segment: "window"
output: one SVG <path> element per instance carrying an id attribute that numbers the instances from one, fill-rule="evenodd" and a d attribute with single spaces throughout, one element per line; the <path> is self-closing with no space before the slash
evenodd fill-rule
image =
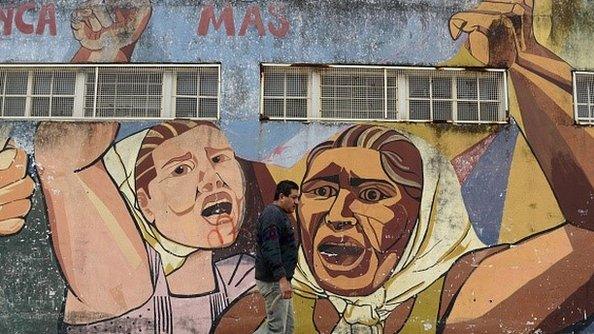
<path id="1" fill-rule="evenodd" d="M 594 73 L 582 72 L 574 72 L 573 81 L 574 79 L 574 112 L 577 123 L 582 124 L 594 124 Z"/>
<path id="2" fill-rule="evenodd" d="M 0 65 L 0 116 L 5 117 L 80 118 L 198 118 L 214 119 L 219 117 L 219 65 L 209 65 L 140 66 L 132 65 L 52 66 L 36 65 L 37 67 Z"/>
<path id="3" fill-rule="evenodd" d="M 507 121 L 506 79 L 504 70 L 493 70 L 473 71 L 461 69 L 451 69 L 356 66 L 337 65 L 320 67 L 300 67 L 285 65 L 264 65 L 262 73 L 262 114 L 273 119 L 299 119 L 417 121 L 438 121 L 464 123 L 502 123 Z"/>

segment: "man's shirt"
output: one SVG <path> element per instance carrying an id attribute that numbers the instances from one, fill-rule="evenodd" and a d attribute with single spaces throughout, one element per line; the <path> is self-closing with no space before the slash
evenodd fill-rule
<path id="1" fill-rule="evenodd" d="M 278 282 L 282 276 L 290 280 L 293 276 L 297 262 L 298 250 L 293 228 L 287 213 L 275 204 L 269 204 L 263 211 L 258 218 L 257 231 L 257 240 L 255 272 L 255 278 L 260 281 L 269 282 Z"/>

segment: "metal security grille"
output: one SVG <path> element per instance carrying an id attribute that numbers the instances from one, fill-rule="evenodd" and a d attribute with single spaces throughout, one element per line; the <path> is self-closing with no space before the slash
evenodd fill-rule
<path id="1" fill-rule="evenodd" d="M 270 117 L 281 118 L 306 118 L 310 96 L 309 88 L 310 72 L 307 68 L 287 67 L 265 67 L 263 73 L 263 104 L 264 114 Z"/>
<path id="2" fill-rule="evenodd" d="M 487 71 L 483 72 L 457 71 L 440 71 L 414 70 L 412 71 L 402 71 L 407 79 L 408 97 L 407 95 L 409 120 L 428 121 L 447 121 L 481 123 L 494 123 L 506 121 L 506 107 L 505 100 L 504 77 L 501 72 Z"/>
<path id="3" fill-rule="evenodd" d="M 575 116 L 578 124 L 594 124 L 594 73 L 582 72 L 574 72 L 574 100 Z"/>
<path id="4" fill-rule="evenodd" d="M 115 118 L 119 119 L 158 118 L 218 118 L 219 110 L 219 65 L 157 66 L 117 65 L 94 66 L 76 65 L 59 67 L 39 65 L 35 68 L 31 67 L 6 65 L 0 68 L 0 115 L 4 117 L 87 118 Z"/>
<path id="5" fill-rule="evenodd" d="M 385 95 L 386 86 L 385 83 L 384 71 L 380 69 L 346 69 L 333 68 L 320 71 L 321 81 L 321 118 L 330 118 L 364 119 L 377 118 L 384 118 L 386 102 Z"/>
<path id="6" fill-rule="evenodd" d="M 38 69 L 20 70 L 10 69 L 0 71 L 0 88 L 2 95 L 0 96 L 1 108 L 0 116 L 9 117 L 22 117 L 26 116 L 41 117 L 62 117 L 71 115 L 75 98 L 75 89 L 76 73 L 68 70 Z"/>
<path id="7" fill-rule="evenodd" d="M 335 65 L 322 67 L 298 68 L 303 75 L 307 74 L 310 100 L 307 109 L 303 105 L 299 114 L 287 114 L 282 107 L 282 102 L 277 102 L 277 107 L 272 107 L 270 99 L 274 91 L 279 98 L 285 98 L 283 89 L 286 85 L 285 74 L 298 69 L 290 66 L 265 65 L 263 73 L 264 100 L 262 113 L 270 118 L 287 119 L 363 120 L 410 121 L 434 121 L 484 123 L 501 123 L 507 121 L 507 107 L 505 77 L 505 72 L 501 70 L 472 71 L 461 69 L 449 69 Z"/>

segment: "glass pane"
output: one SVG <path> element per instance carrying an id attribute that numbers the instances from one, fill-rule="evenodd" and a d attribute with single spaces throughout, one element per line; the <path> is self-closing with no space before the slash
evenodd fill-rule
<path id="1" fill-rule="evenodd" d="M 474 102 L 458 102 L 457 119 L 461 121 L 477 121 L 479 120 L 478 115 L 478 103 Z"/>
<path id="2" fill-rule="evenodd" d="M 576 83 L 575 92 L 577 99 L 577 103 L 588 103 L 589 97 L 588 98 L 589 93 L 588 82 L 587 77 L 581 75 L 577 75 L 576 78 Z"/>
<path id="3" fill-rule="evenodd" d="M 308 79 L 307 75 L 303 74 L 287 74 L 287 96 L 298 97 L 307 97 L 307 93 L 308 89 L 307 84 Z"/>
<path id="4" fill-rule="evenodd" d="M 335 105 L 335 100 L 333 99 L 322 99 L 321 108 L 321 114 L 323 118 L 335 118 L 336 116 L 335 112 L 334 111 L 336 106 Z"/>
<path id="5" fill-rule="evenodd" d="M 418 98 L 429 98 L 430 94 L 429 90 L 430 88 L 430 81 L 429 77 L 415 76 L 409 76 L 408 80 L 409 82 L 409 97 Z"/>
<path id="6" fill-rule="evenodd" d="M 481 102 L 481 106 L 480 117 L 481 121 L 500 121 L 499 112 L 499 103 L 495 102 Z"/>
<path id="7" fill-rule="evenodd" d="M 52 107 L 51 116 L 62 117 L 71 117 L 73 113 L 74 98 L 68 97 L 52 97 Z"/>
<path id="8" fill-rule="evenodd" d="M 199 92 L 201 96 L 211 96 L 216 97 L 218 94 L 218 75 L 215 71 L 214 73 L 202 73 L 200 76 L 200 92 Z"/>
<path id="9" fill-rule="evenodd" d="M 34 73 L 33 80 L 33 93 L 36 95 L 48 95 L 51 93 L 51 89 L 53 74 L 50 72 L 38 72 Z"/>
<path id="10" fill-rule="evenodd" d="M 498 101 L 500 97 L 499 98 L 499 93 L 498 80 L 495 78 L 479 78 L 480 100 L 494 100 Z"/>
<path id="11" fill-rule="evenodd" d="M 433 120 L 438 121 L 448 121 L 452 120 L 452 102 L 450 101 L 433 101 Z"/>
<path id="12" fill-rule="evenodd" d="M 201 98 L 199 101 L 199 117 L 216 118 L 217 116 L 217 99 L 213 98 Z"/>
<path id="13" fill-rule="evenodd" d="M 53 93 L 59 95 L 74 95 L 75 91 L 76 74 L 72 72 L 64 72 L 60 73 L 56 72 L 54 75 L 53 89 Z"/>
<path id="14" fill-rule="evenodd" d="M 4 116 L 25 116 L 25 110 L 26 98 L 24 97 L 6 97 L 5 99 L 4 110 Z"/>
<path id="15" fill-rule="evenodd" d="M 307 116 L 307 99 L 287 99 L 287 117 L 306 118 Z"/>
<path id="16" fill-rule="evenodd" d="M 578 118 L 582 119 L 590 117 L 588 105 L 582 104 L 578 104 L 577 108 L 578 114 Z"/>
<path id="17" fill-rule="evenodd" d="M 281 99 L 264 99 L 264 114 L 270 117 L 283 117 L 284 115 L 284 101 Z"/>
<path id="18" fill-rule="evenodd" d="M 457 82 L 457 99 L 471 99 L 476 100 L 478 96 L 477 93 L 477 82 L 476 78 L 466 78 L 462 77 L 460 78 L 456 78 Z"/>
<path id="19" fill-rule="evenodd" d="M 27 88 L 28 76 L 27 72 L 8 72 L 6 76 L 6 94 L 11 95 L 25 95 L 27 92 Z"/>
<path id="20" fill-rule="evenodd" d="M 433 79 L 432 85 L 433 93 L 432 97 L 440 99 L 448 99 L 452 97 L 452 82 L 451 78 L 443 77 L 438 77 Z"/>
<path id="21" fill-rule="evenodd" d="M 264 96 L 272 96 L 279 97 L 284 96 L 284 77 L 285 77 L 283 73 L 265 73 L 264 82 Z"/>
<path id="22" fill-rule="evenodd" d="M 177 95 L 185 95 L 196 96 L 198 92 L 198 73 L 177 73 Z"/>
<path id="23" fill-rule="evenodd" d="M 47 116 L 46 117 L 50 115 L 50 98 L 48 97 L 36 97 L 32 98 L 32 105 L 31 116 L 36 116 L 38 117 L 43 116 Z"/>
<path id="24" fill-rule="evenodd" d="M 197 98 L 186 98 L 176 97 L 176 117 L 186 118 L 190 118 L 197 117 Z"/>
<path id="25" fill-rule="evenodd" d="M 412 120 L 430 120 L 430 101 L 423 101 L 413 100 L 409 102 L 409 118 Z"/>

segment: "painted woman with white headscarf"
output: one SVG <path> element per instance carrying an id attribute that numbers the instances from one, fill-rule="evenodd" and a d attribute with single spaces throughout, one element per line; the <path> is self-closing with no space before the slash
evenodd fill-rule
<path id="1" fill-rule="evenodd" d="M 254 287 L 253 258 L 249 255 L 252 229 L 242 222 L 251 221 L 262 204 L 256 174 L 265 178 L 265 170 L 256 164 L 237 158 L 222 132 L 212 123 L 177 120 L 159 124 L 114 143 L 118 123 L 45 123 L 40 125 L 36 137 L 35 156 L 45 197 L 54 248 L 68 286 L 64 317 L 65 331 L 75 333 L 90 331 L 104 333 L 134 332 L 163 333 L 208 332 L 212 324 L 231 302 Z"/>
<path id="2" fill-rule="evenodd" d="M 453 263 L 465 253 L 484 246 L 474 232 L 466 211 L 455 172 L 447 159 L 421 139 L 379 126 L 357 125 L 346 130 L 335 140 L 322 143 L 312 150 L 307 159 L 307 168 L 302 184 L 302 194 L 298 211 L 302 245 L 298 266 L 293 283 L 296 294 L 307 299 L 322 300 L 335 309 L 323 318 L 313 316 L 318 330 L 336 333 L 383 333 L 387 320 L 394 311 L 431 285 L 450 269 Z M 337 317 L 327 316 L 335 313 Z"/>

